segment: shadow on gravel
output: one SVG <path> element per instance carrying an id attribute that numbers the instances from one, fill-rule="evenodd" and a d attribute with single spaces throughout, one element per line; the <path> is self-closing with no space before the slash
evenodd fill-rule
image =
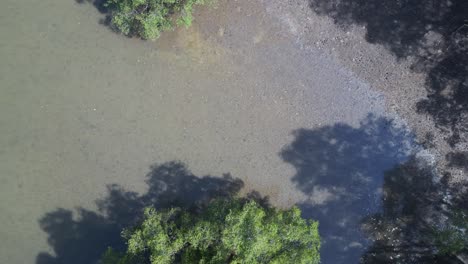
<path id="1" fill-rule="evenodd" d="M 452 152 L 446 155 L 446 160 L 448 161 L 448 165 L 453 168 L 458 168 L 456 169 L 465 170 L 467 173 L 468 171 L 468 151 L 460 151 L 458 152 Z M 468 203 L 467 206 L 468 208 Z"/>
<path id="2" fill-rule="evenodd" d="M 373 242 L 362 257 L 361 263 L 438 263 L 442 264 L 455 263 L 460 263 L 455 256 L 445 256 L 437 255 L 433 236 L 434 228 L 445 222 L 444 216 L 448 216 L 448 211 L 453 205 L 446 203 L 444 199 L 444 193 L 447 187 L 443 180 L 439 183 L 435 177 L 435 170 L 423 160 L 413 157 L 407 162 L 393 168 L 385 173 L 382 191 L 382 211 L 366 218 L 362 222 L 362 226 L 365 233 Z"/>
<path id="3" fill-rule="evenodd" d="M 361 223 L 363 219 L 381 211 L 382 207 L 382 187 L 384 183 L 384 172 L 389 170 L 407 161 L 410 157 L 413 146 L 413 137 L 404 128 L 400 127 L 392 121 L 385 118 L 370 115 L 357 127 L 352 127 L 346 124 L 337 124 L 316 129 L 300 129 L 294 132 L 295 139 L 292 143 L 283 149 L 280 155 L 284 161 L 293 165 L 296 169 L 296 175 L 291 179 L 301 191 L 310 198 L 300 206 L 305 217 L 318 220 L 320 224 L 319 229 L 322 239 L 322 249 L 321 254 L 322 264 L 358 263 L 360 258 L 370 243 L 361 230 Z"/>
<path id="4" fill-rule="evenodd" d="M 453 147 L 458 143 L 468 141 L 463 135 L 468 132 L 468 1 L 464 0 L 322 0 L 310 0 L 310 6 L 317 14 L 330 16 L 339 25 L 346 28 L 352 25 L 366 26 L 366 40 L 371 43 L 383 45 L 398 58 L 414 57 L 416 61 L 413 66 L 414 71 L 426 73 L 426 81 L 427 97 L 416 104 L 418 112 L 430 115 L 438 127 L 447 133 L 447 140 Z"/>
<path id="5" fill-rule="evenodd" d="M 48 213 L 40 219 L 39 223 L 42 230 L 48 234 L 48 242 L 54 251 L 54 256 L 47 253 L 40 253 L 36 260 L 36 264 L 89 264 L 96 263 L 109 245 L 117 249 L 125 250 L 125 246 L 121 239 L 120 234 L 123 228 L 132 226 L 141 220 L 137 217 L 142 215 L 143 208 L 147 206 L 154 206 L 159 209 L 177 206 L 190 209 L 194 209 L 215 197 L 228 197 L 237 193 L 243 186 L 243 182 L 226 174 L 221 177 L 208 176 L 198 177 L 192 174 L 181 162 L 169 162 L 157 166 L 153 166 L 147 176 L 148 191 L 142 195 L 124 189 L 120 186 L 115 184 L 108 186 L 108 193 L 106 198 L 97 201 L 98 212 L 91 211 L 84 208 L 76 208 L 76 215 L 72 210 L 60 209 Z"/>

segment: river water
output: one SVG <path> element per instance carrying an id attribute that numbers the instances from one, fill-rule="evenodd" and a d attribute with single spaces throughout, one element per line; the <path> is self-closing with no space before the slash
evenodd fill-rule
<path id="1" fill-rule="evenodd" d="M 55 262 L 36 259 L 40 252 L 54 256 L 70 250 L 74 245 L 62 245 L 39 223 L 47 213 L 62 208 L 69 210 L 79 207 L 96 210 L 95 200 L 106 196 L 106 185 L 116 183 L 129 190 L 142 193 L 146 191 L 145 176 L 153 165 L 175 160 L 183 162 L 194 175 L 220 175 L 228 173 L 244 182 L 244 193 L 255 190 L 269 197 L 271 203 L 283 207 L 298 203 L 313 211 L 315 206 L 324 209 L 329 201 L 348 199 L 344 192 L 357 192 L 360 200 L 346 209 L 358 215 L 349 223 L 356 224 L 360 218 L 379 210 L 379 189 L 383 182 L 383 172 L 408 158 L 412 138 L 399 122 L 392 122 L 385 112 L 384 97 L 339 64 L 317 51 L 301 49 L 280 22 L 265 13 L 259 2 L 221 1 L 214 6 L 199 8 L 193 27 L 165 34 L 156 42 L 127 38 L 113 32 L 99 22 L 104 16 L 91 4 L 65 0 L 19 1 L 5 0 L 0 11 L 0 178 L 0 236 L 3 242 L 0 248 L 0 263 L 65 263 L 63 257 Z M 357 253 L 350 254 L 355 258 L 366 247 L 359 242 L 345 240 Z M 327 221 L 326 215 L 319 216 L 311 212 L 311 216 Z M 355 184 L 364 187 L 356 191 Z"/>

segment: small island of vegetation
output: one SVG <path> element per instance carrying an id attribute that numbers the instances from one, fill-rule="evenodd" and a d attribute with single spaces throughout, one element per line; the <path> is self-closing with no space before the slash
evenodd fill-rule
<path id="1" fill-rule="evenodd" d="M 161 32 L 173 29 L 175 27 L 181 25 L 190 26 L 193 19 L 192 12 L 195 5 L 205 4 L 208 0 L 107 0 L 104 4 L 109 13 L 109 22 L 113 29 L 127 36 L 137 36 L 143 39 L 154 40 L 160 36 Z"/>

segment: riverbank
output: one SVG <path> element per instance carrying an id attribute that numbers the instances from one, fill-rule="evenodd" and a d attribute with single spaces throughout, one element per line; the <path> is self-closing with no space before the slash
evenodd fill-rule
<path id="1" fill-rule="evenodd" d="M 106 185 L 118 184 L 126 190 L 144 193 L 148 187 L 144 182 L 151 165 L 176 160 L 184 162 L 193 175 L 220 175 L 227 173 L 243 181 L 245 192 L 254 190 L 269 198 L 274 205 L 282 207 L 299 204 L 309 216 L 330 223 L 324 231 L 330 242 L 324 245 L 331 259 L 337 252 L 356 261 L 365 250 L 368 242 L 358 226 L 360 220 L 381 210 L 381 190 L 386 172 L 410 160 L 411 156 L 421 150 L 408 127 L 416 130 L 418 136 L 425 134 L 417 130 L 418 117 L 410 111 L 409 102 L 422 94 L 416 77 L 407 72 L 405 63 L 398 63 L 382 50 L 359 39 L 359 34 L 340 31 L 326 18 L 311 17 L 305 6 L 291 2 L 221 1 L 214 7 L 198 9 L 193 27 L 165 34 L 157 42 L 146 42 L 117 35 L 99 22 L 103 17 L 91 4 L 78 4 L 72 0 L 59 2 L 48 0 L 39 3 L 7 1 L 0 12 L 0 24 L 10 38 L 0 39 L 0 49 L 4 56 L 0 64 L 1 81 L 0 126 L 1 238 L 9 244 L 0 249 L 0 263 L 39 263 L 39 252 L 51 256 L 50 261 L 73 263 L 79 261 L 71 250 L 86 241 L 81 238 L 86 232 L 70 233 L 60 224 L 67 218 L 72 223 L 81 223 L 78 207 L 98 212 L 95 200 L 108 196 Z M 69 212 L 46 224 L 42 220 L 62 207 Z M 403 83 L 410 83 L 409 96 L 393 89 Z M 356 48 L 360 51 L 360 64 L 351 64 Z M 387 72 L 391 75 L 385 85 L 379 82 Z M 336 242 L 346 245 L 333 253 Z M 342 47 L 339 36 L 348 36 Z M 87 231 L 100 227 L 89 223 Z"/>
<path id="2" fill-rule="evenodd" d="M 386 111 L 394 113 L 404 119 L 415 134 L 419 143 L 434 155 L 434 161 L 441 172 L 447 172 L 451 174 L 450 180 L 455 184 L 466 182 L 466 167 L 462 165 L 466 157 L 460 156 L 458 162 L 454 161 L 449 157 L 455 153 L 464 153 L 468 147 L 466 140 L 466 133 L 461 132 L 459 141 L 452 144 L 449 139 L 455 133 L 450 128 L 437 123 L 437 118 L 418 110 L 418 105 L 429 96 L 428 90 L 436 89 L 429 87 L 428 78 L 435 78 L 429 74 L 436 74 L 423 67 L 428 67 L 423 51 L 411 53 L 405 57 L 399 55 L 395 48 L 383 40 L 379 43 L 375 40 L 369 40 L 371 34 L 376 34 L 377 29 L 385 30 L 386 17 L 381 17 L 382 21 L 371 21 L 375 14 L 368 14 L 368 20 L 362 17 L 360 21 L 351 20 L 353 16 L 365 15 L 372 10 L 369 6 L 363 6 L 361 14 L 354 14 L 355 10 L 351 7 L 347 10 L 342 10 L 338 7 L 324 1 L 290 0 L 288 1 L 262 1 L 268 12 L 282 22 L 284 30 L 295 36 L 294 40 L 301 49 L 317 50 L 336 60 L 355 75 L 368 83 L 371 87 L 385 96 Z M 431 43 L 445 41 L 427 26 L 425 34 L 420 32 L 407 32 L 409 38 L 413 34 L 422 34 Z M 459 92 L 457 102 L 447 100 L 447 104 L 459 104 L 463 109 L 463 92 Z M 438 72 L 440 80 L 429 79 L 433 82 L 442 82 L 442 78 L 452 78 Z M 378 12 L 391 16 L 392 10 L 383 9 Z M 398 21 L 403 28 L 412 18 L 405 18 L 409 21 Z M 414 18 L 414 23 L 424 15 L 424 11 Z M 457 69 L 445 69 L 447 75 L 457 73 L 447 73 Z M 460 19 L 461 14 L 457 13 L 453 20 Z M 397 34 L 393 28 L 387 34 Z M 433 44 L 426 49 L 436 49 Z M 344 2 L 341 6 L 345 7 L 349 3 Z M 463 113 L 459 122 L 463 122 Z M 460 166 L 452 165 L 461 162 Z M 453 29 L 459 29 L 462 24 Z M 451 113 L 455 116 L 461 113 Z M 394 19 L 401 19 L 396 15 Z M 446 25 L 445 20 L 440 23 Z M 380 28 L 378 23 L 383 23 Z M 406 32 L 400 32 L 403 36 Z M 445 11 L 439 10 L 440 14 Z"/>

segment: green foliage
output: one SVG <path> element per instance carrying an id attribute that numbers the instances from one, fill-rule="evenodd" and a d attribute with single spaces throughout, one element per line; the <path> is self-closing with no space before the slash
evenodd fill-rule
<path id="1" fill-rule="evenodd" d="M 449 255 L 458 253 L 465 249 L 468 249 L 468 212 L 464 212 L 460 211 L 453 214 L 450 219 L 448 225 L 442 228 L 435 231 L 434 236 L 435 244 L 440 254 L 445 254 Z"/>
<path id="2" fill-rule="evenodd" d="M 246 201 L 238 199 L 213 200 L 204 210 L 195 213 L 176 208 L 164 211 L 157 211 L 153 208 L 146 208 L 143 223 L 134 229 L 125 231 L 124 236 L 127 240 L 128 248 L 126 254 L 119 255 L 116 251 L 109 250 L 103 258 L 103 264 L 114 263 L 124 264 L 135 263 L 150 263 L 154 264 L 175 263 L 246 263 L 250 264 L 261 263 L 319 263 L 320 238 L 318 232 L 318 222 L 301 219 L 300 211 L 297 207 L 287 210 L 281 210 L 264 207 L 253 201 Z"/>
<path id="3" fill-rule="evenodd" d="M 110 12 L 111 24 L 116 30 L 128 36 L 136 35 L 144 39 L 149 39 L 153 40 L 158 38 L 161 32 L 172 29 L 177 25 L 181 25 L 190 26 L 193 19 L 192 13 L 194 5 L 203 4 L 208 0 L 107 0 L 105 6 L 109 8 Z"/>

